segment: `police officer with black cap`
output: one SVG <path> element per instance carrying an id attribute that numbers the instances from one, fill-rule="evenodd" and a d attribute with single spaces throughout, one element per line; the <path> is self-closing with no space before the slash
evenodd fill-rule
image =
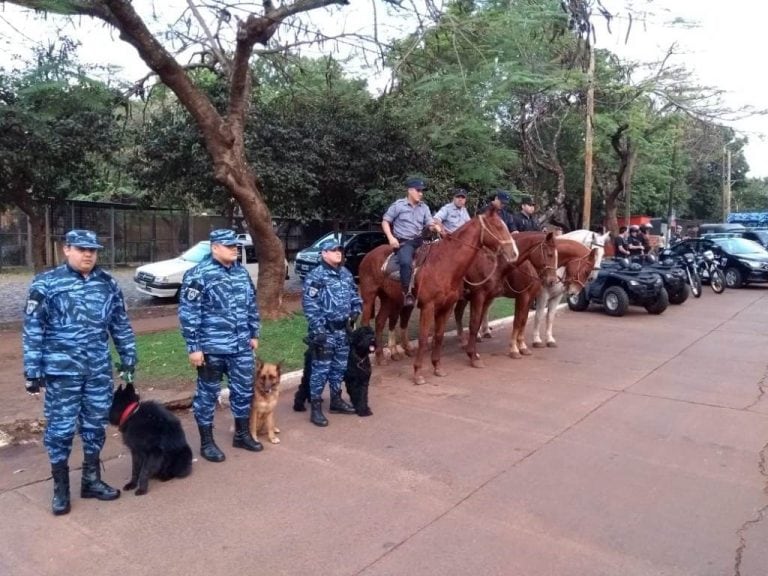
<path id="1" fill-rule="evenodd" d="M 528 195 L 524 195 L 521 199 L 521 209 L 519 212 L 512 216 L 511 223 L 510 232 L 540 231 L 540 225 L 534 220 L 533 215 L 535 211 L 535 202 L 532 197 Z"/>
<path id="2" fill-rule="evenodd" d="M 62 515 L 70 512 L 69 458 L 75 433 L 79 431 L 84 455 L 80 496 L 105 501 L 117 499 L 121 492 L 101 480 L 100 456 L 105 440 L 105 432 L 113 394 L 113 376 L 110 358 L 109 337 L 113 342 L 121 360 L 119 370 L 125 382 L 132 382 L 137 359 L 134 333 L 129 323 L 122 292 L 114 278 L 97 265 L 98 253 L 103 247 L 98 241 L 96 233 L 89 230 L 71 230 L 65 235 L 64 253 L 66 263 L 36 276 L 31 285 L 25 311 L 23 334 L 23 352 L 26 389 L 30 395 L 39 396 L 40 388 L 45 388 L 44 411 L 46 422 L 44 441 L 51 465 L 54 484 L 52 506 L 53 515 Z"/>
<path id="3" fill-rule="evenodd" d="M 414 253 L 423 243 L 422 233 L 424 228 L 429 226 L 435 229 L 430 209 L 422 199 L 426 184 L 422 178 L 411 178 L 406 183 L 407 193 L 405 198 L 399 199 L 389 206 L 383 217 L 382 228 L 388 240 L 389 244 L 398 254 L 400 269 L 400 281 L 404 296 L 404 307 L 413 307 L 416 300 L 411 292 L 411 281 Z"/>

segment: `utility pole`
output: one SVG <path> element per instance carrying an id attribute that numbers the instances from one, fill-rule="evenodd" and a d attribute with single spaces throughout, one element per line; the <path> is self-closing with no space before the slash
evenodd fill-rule
<path id="1" fill-rule="evenodd" d="M 731 172 L 732 166 L 731 162 L 732 160 L 731 151 L 728 147 L 726 150 L 726 162 L 727 166 L 726 171 L 726 195 L 724 209 L 724 215 L 723 222 L 727 221 L 728 215 L 730 214 L 731 200 Z"/>
<path id="2" fill-rule="evenodd" d="M 589 61 L 587 75 L 587 92 L 586 111 L 585 134 L 585 159 L 584 182 L 583 217 L 582 229 L 590 229 L 591 221 L 591 208 L 593 176 L 593 132 L 594 98 L 595 55 L 594 48 L 591 41 L 588 42 L 589 56 Z"/>

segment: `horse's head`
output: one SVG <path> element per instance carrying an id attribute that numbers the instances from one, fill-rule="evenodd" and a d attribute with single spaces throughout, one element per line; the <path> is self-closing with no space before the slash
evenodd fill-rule
<path id="1" fill-rule="evenodd" d="M 539 278 L 544 286 L 551 287 L 557 283 L 558 253 L 554 233 L 548 232 L 544 239 L 531 245 L 527 249 L 523 248 L 523 253 L 518 259 L 518 263 L 523 259 L 528 260 L 538 272 Z M 537 237 L 539 233 L 534 233 Z"/>
<path id="2" fill-rule="evenodd" d="M 591 250 L 589 254 L 581 258 L 575 258 L 569 261 L 566 266 L 564 284 L 569 295 L 576 295 L 581 292 L 585 285 L 596 271 L 595 265 L 597 260 L 600 248 L 596 247 Z"/>
<path id="3" fill-rule="evenodd" d="M 506 225 L 499 216 L 498 212 L 492 205 L 490 209 L 486 214 L 479 215 L 478 218 L 481 228 L 480 239 L 480 245 L 503 255 L 508 262 L 516 262 L 519 256 L 519 250 Z"/>

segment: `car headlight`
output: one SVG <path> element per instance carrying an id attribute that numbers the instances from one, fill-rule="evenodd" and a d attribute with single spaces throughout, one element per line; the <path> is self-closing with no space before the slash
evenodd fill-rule
<path id="1" fill-rule="evenodd" d="M 160 276 L 162 277 L 157 277 L 155 278 L 155 282 L 162 284 L 167 283 L 168 281 L 168 277 L 166 276 Z"/>
<path id="2" fill-rule="evenodd" d="M 640 283 L 638 281 L 634 280 L 629 280 L 629 285 L 634 286 L 638 286 Z"/>

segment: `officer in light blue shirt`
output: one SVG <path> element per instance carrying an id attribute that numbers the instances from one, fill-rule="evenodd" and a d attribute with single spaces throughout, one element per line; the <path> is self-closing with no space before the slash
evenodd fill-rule
<path id="1" fill-rule="evenodd" d="M 404 298 L 404 306 L 411 307 L 415 304 L 415 299 L 410 290 L 413 257 L 415 252 L 423 243 L 422 234 L 424 227 L 433 225 L 433 220 L 430 209 L 422 200 L 423 193 L 426 187 L 424 180 L 417 178 L 413 178 L 406 181 L 407 193 L 405 198 L 395 201 L 388 209 L 383 217 L 382 228 L 392 249 L 398 252 L 400 268 L 400 280 Z"/>
<path id="2" fill-rule="evenodd" d="M 65 235 L 64 253 L 66 263 L 36 276 L 31 285 L 25 309 L 23 336 L 23 354 L 27 393 L 38 396 L 41 388 L 45 388 L 44 409 L 46 420 L 44 442 L 51 463 L 54 486 L 52 509 L 54 516 L 70 512 L 70 495 L 68 462 L 76 430 L 81 437 L 84 458 L 80 497 L 114 501 L 121 493 L 101 480 L 99 457 L 105 441 L 105 431 L 113 393 L 113 377 L 110 359 L 109 338 L 113 341 L 121 360 L 120 370 L 125 381 L 132 381 L 137 358 L 134 333 L 129 323 L 122 293 L 116 281 L 105 271 L 97 266 L 98 251 L 104 247 L 99 243 L 95 232 L 88 230 L 71 230 Z"/>
<path id="3" fill-rule="evenodd" d="M 462 188 L 455 188 L 453 201 L 443 206 L 435 215 L 434 220 L 436 224 L 442 226 L 446 232 L 453 233 L 471 219 L 466 209 L 467 191 Z"/>
<path id="4" fill-rule="evenodd" d="M 215 443 L 213 436 L 214 411 L 223 377 L 227 376 L 230 393 L 230 407 L 236 424 L 232 446 L 254 452 L 262 451 L 263 446 L 250 435 L 251 402 L 253 395 L 253 381 L 255 365 L 254 354 L 259 344 L 260 324 L 256 290 L 248 272 L 238 261 L 238 239 L 232 230 L 221 229 L 210 232 L 211 255 L 185 273 L 180 291 L 179 319 L 190 362 L 198 371 L 196 392 L 193 403 L 193 410 L 201 438 L 201 456 L 210 462 L 222 462 L 226 456 Z"/>

